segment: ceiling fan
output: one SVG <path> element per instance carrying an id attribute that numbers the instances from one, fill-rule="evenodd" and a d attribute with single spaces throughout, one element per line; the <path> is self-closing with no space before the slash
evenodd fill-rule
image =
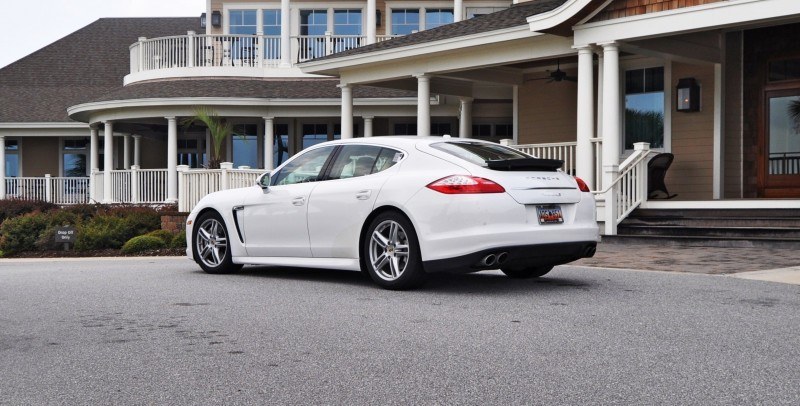
<path id="1" fill-rule="evenodd" d="M 545 83 L 560 82 L 565 81 L 577 82 L 577 77 L 569 76 L 565 72 L 560 69 L 560 58 L 557 62 L 557 69 L 554 71 L 549 71 L 549 76 L 547 77 L 530 79 L 525 81 L 538 80 L 545 80 L 550 79 Z"/>

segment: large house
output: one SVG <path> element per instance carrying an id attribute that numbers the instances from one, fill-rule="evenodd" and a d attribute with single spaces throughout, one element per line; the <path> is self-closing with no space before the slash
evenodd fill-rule
<path id="1" fill-rule="evenodd" d="M 800 125 L 791 108 L 800 109 L 800 2 L 793 0 L 531 0 L 512 4 L 508 1 L 247 1 L 207 0 L 207 12 L 200 18 L 102 19 L 0 70 L 0 145 L 6 152 L 0 176 L 16 182 L 0 182 L 0 197 L 20 194 L 30 178 L 84 178 L 94 201 L 177 200 L 179 176 L 207 163 L 212 143 L 204 128 L 181 124 L 200 106 L 210 106 L 235 124 L 235 135 L 224 146 L 223 159 L 236 167 L 271 168 L 306 147 L 331 138 L 399 134 L 444 135 L 493 140 L 565 160 L 565 169 L 585 179 L 598 193 L 606 234 L 616 234 L 616 225 L 636 207 L 681 209 L 716 208 L 800 209 Z M 654 152 L 670 152 L 675 159 L 665 178 L 673 199 L 648 199 L 643 175 Z"/>

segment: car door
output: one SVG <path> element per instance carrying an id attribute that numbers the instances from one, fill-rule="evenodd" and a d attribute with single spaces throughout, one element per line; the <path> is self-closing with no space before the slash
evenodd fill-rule
<path id="1" fill-rule="evenodd" d="M 324 182 L 320 182 L 311 193 L 308 210 L 308 227 L 312 253 L 313 257 L 334 258 L 358 258 L 358 238 L 365 219 L 371 213 L 380 190 L 394 171 L 390 169 L 403 158 L 403 152 L 394 149 L 370 145 L 344 145 L 333 160 Z"/>
<path id="2" fill-rule="evenodd" d="M 244 232 L 244 240 L 248 255 L 254 257 L 311 257 L 311 251 L 309 245 L 307 214 L 309 198 L 336 146 L 327 146 L 309 150 L 299 155 L 273 174 L 269 187 L 247 196 L 241 208 L 239 216 Z"/>

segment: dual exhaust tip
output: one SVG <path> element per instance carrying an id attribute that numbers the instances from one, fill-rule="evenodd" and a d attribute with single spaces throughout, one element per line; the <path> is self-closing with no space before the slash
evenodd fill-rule
<path id="1" fill-rule="evenodd" d="M 508 256 L 508 252 L 501 252 L 497 253 L 492 253 L 487 255 L 481 259 L 477 264 L 481 267 L 486 267 L 499 266 L 503 264 L 507 260 Z"/>

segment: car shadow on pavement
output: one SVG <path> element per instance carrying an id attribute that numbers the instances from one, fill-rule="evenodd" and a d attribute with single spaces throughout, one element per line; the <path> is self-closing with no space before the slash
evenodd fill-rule
<path id="1" fill-rule="evenodd" d="M 581 279 L 562 277 L 557 275 L 550 275 L 539 278 L 525 279 L 514 279 L 495 273 L 480 272 L 462 274 L 440 273 L 429 274 L 428 281 L 421 287 L 415 290 L 419 292 L 462 294 L 497 294 L 524 293 L 575 290 L 590 291 L 594 286 L 589 279 Z M 310 268 L 297 268 L 262 266 L 247 266 L 234 275 L 287 280 L 332 283 L 370 288 L 381 289 L 369 278 L 360 272 L 352 271 Z"/>

